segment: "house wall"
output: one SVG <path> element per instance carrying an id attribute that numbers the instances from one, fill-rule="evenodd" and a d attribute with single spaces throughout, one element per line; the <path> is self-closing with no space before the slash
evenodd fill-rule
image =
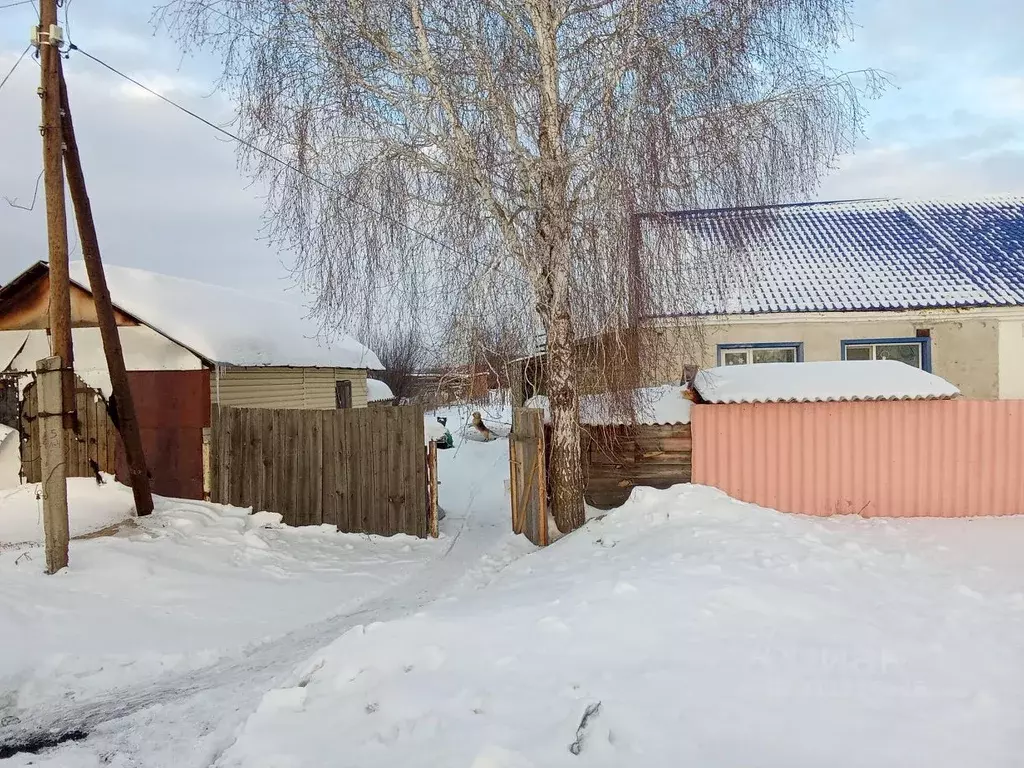
<path id="1" fill-rule="evenodd" d="M 191 352 L 146 326 L 119 327 L 126 369 L 134 371 L 199 370 L 204 366 L 202 360 Z M 0 330 L 0 370 L 17 371 L 35 371 L 37 361 L 50 355 L 48 336 L 44 330 Z M 72 329 L 75 371 L 88 385 L 100 390 L 105 396 L 110 396 L 111 388 L 99 329 L 94 326 Z"/>
<path id="2" fill-rule="evenodd" d="M 906 312 L 820 313 L 736 316 L 723 321 L 707 323 L 704 328 L 705 342 L 700 360 L 694 361 L 680 350 L 694 347 L 683 343 L 685 333 L 667 325 L 658 328 L 664 351 L 655 364 L 654 378 L 660 383 L 677 382 L 682 378 L 684 364 L 695 363 L 705 368 L 718 365 L 717 345 L 768 342 L 799 342 L 803 344 L 803 360 L 808 361 L 841 360 L 841 341 L 850 339 L 915 337 L 919 330 L 929 330 L 931 341 L 932 372 L 952 382 L 968 398 L 991 399 L 1024 396 L 1024 314 L 1018 308 L 976 310 L 934 310 Z"/>
<path id="3" fill-rule="evenodd" d="M 998 329 L 999 383 L 999 391 L 998 398 L 1003 399 L 1024 399 L 1024 321 L 1018 320 L 1001 320 Z"/>
<path id="4" fill-rule="evenodd" d="M 213 403 L 229 407 L 291 408 L 302 409 L 332 409 L 336 408 L 335 381 L 352 381 L 352 404 L 354 408 L 365 408 L 367 404 L 366 370 L 352 369 L 261 367 L 257 368 L 233 367 L 222 367 L 211 376 L 211 399 Z"/>
<path id="5" fill-rule="evenodd" d="M 0 318 L 0 331 L 14 330 L 45 329 L 48 325 L 49 289 L 49 272 L 43 272 L 38 279 L 34 280 L 9 299 Z M 70 290 L 72 328 L 85 327 L 98 325 L 98 319 L 92 294 L 71 283 Z M 121 326 L 135 326 L 138 322 L 115 307 L 114 311 L 116 323 Z"/>

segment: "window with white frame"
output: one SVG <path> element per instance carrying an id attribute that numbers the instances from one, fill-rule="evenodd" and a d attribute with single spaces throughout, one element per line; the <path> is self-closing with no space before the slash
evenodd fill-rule
<path id="1" fill-rule="evenodd" d="M 851 340 L 842 342 L 843 359 L 853 361 L 884 360 L 894 360 L 902 362 L 914 367 L 926 370 L 930 369 L 928 338 Z"/>
<path id="2" fill-rule="evenodd" d="M 758 344 L 749 346 L 737 345 L 718 345 L 719 364 L 726 366 L 765 363 L 777 363 L 798 362 L 800 358 L 799 344 Z"/>

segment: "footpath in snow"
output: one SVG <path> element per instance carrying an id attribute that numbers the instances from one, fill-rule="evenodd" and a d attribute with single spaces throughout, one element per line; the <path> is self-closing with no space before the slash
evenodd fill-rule
<path id="1" fill-rule="evenodd" d="M 131 491 L 112 482 L 100 487 L 92 480 L 74 481 L 70 490 L 74 533 L 87 533 L 125 522 L 118 534 L 72 541 L 70 569 L 55 576 L 44 576 L 39 503 L 34 485 L 0 492 L 0 570 L 0 629 L 5 653 L 0 656 L 0 750 L 42 733 L 86 732 L 88 738 L 37 754 L 12 757 L 11 765 L 106 765 L 115 754 L 114 765 L 207 766 L 235 739 L 235 731 L 269 689 L 307 657 L 361 621 L 407 616 L 444 593 L 476 589 L 514 558 L 533 548 L 508 534 L 504 479 L 507 475 L 507 443 L 500 441 L 440 453 L 441 500 L 447 512 L 439 541 L 339 534 L 330 527 L 289 528 L 275 515 L 216 505 L 160 499 L 151 518 L 131 520 Z"/>

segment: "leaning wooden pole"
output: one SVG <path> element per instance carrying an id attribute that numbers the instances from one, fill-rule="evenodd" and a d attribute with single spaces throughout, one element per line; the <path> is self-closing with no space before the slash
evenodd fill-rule
<path id="1" fill-rule="evenodd" d="M 137 514 L 141 516 L 150 514 L 153 510 L 153 500 L 138 420 L 131 391 L 113 307 L 102 264 L 99 243 L 74 130 L 66 84 L 62 69 L 58 63 L 61 107 L 63 111 L 64 162 L 84 260 L 98 319 L 107 367 L 111 381 L 116 425 L 121 435 Z"/>
<path id="2" fill-rule="evenodd" d="M 61 34 L 58 24 L 56 0 L 41 0 L 38 37 L 41 71 L 40 95 L 42 103 L 42 125 L 44 185 L 47 219 L 49 262 L 49 327 L 51 354 L 62 359 L 61 385 L 63 422 L 66 430 L 76 428 L 69 270 L 66 209 L 62 160 L 62 120 L 60 98 L 60 52 Z"/>

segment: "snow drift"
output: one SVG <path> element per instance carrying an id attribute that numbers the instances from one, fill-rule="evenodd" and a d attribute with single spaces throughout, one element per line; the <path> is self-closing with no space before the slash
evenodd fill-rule
<path id="1" fill-rule="evenodd" d="M 1024 520 L 870 522 L 857 518 L 819 520 L 778 513 L 733 501 L 711 488 L 679 486 L 666 492 L 639 488 L 626 506 L 533 556 L 518 560 L 482 593 L 446 602 L 405 620 L 356 627 L 296 671 L 279 689 L 268 693 L 219 764 L 226 767 L 319 766 L 343 744 L 346 764 L 365 766 L 437 765 L 506 768 L 565 766 L 836 766 L 840 768 L 1011 766 L 1018 760 L 1024 711 L 1019 648 L 1024 638 L 1024 570 L 1015 553 L 1024 541 Z"/>

